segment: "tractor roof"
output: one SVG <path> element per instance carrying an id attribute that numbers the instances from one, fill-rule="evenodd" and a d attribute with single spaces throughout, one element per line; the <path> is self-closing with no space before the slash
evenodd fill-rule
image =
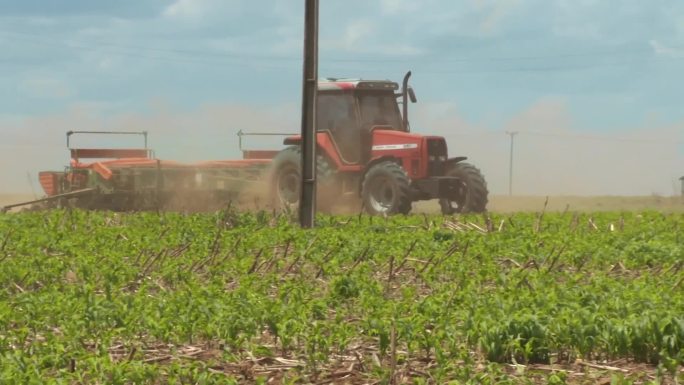
<path id="1" fill-rule="evenodd" d="M 318 90 L 321 91 L 350 90 L 358 89 L 371 90 L 388 90 L 395 91 L 399 89 L 399 85 L 395 82 L 387 80 L 375 80 L 353 79 L 330 78 L 320 79 L 318 86 Z"/>

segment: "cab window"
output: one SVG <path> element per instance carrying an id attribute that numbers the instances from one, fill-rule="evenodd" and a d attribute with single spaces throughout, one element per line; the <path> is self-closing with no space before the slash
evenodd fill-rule
<path id="1" fill-rule="evenodd" d="M 376 92 L 368 92 L 360 95 L 360 103 L 361 127 L 367 130 L 377 125 L 382 125 L 391 126 L 395 130 L 403 130 L 402 121 L 395 97 L 394 93 Z"/>

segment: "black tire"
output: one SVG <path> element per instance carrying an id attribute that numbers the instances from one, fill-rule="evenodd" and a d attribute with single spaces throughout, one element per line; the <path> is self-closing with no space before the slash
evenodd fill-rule
<path id="1" fill-rule="evenodd" d="M 441 212 L 446 215 L 450 215 L 456 213 L 481 213 L 486 211 L 486 206 L 488 202 L 488 192 L 486 182 L 479 169 L 468 163 L 459 162 L 455 164 L 450 165 L 446 171 L 444 176 L 458 177 L 461 182 L 460 188 L 454 191 L 452 197 L 440 199 Z"/>
<path id="2" fill-rule="evenodd" d="M 367 172 L 364 177 L 361 190 L 362 204 L 368 214 L 375 215 L 407 214 L 411 211 L 412 205 L 410 190 L 410 179 L 402 167 L 396 163 L 389 161 L 384 161 L 372 166 Z"/>
<path id="3" fill-rule="evenodd" d="M 278 209 L 293 210 L 298 206 L 299 202 L 301 182 L 301 149 L 297 146 L 290 146 L 279 152 L 273 160 L 271 176 L 271 200 L 274 208 Z M 319 154 L 317 157 L 317 162 L 316 166 L 317 170 L 317 209 L 326 211 L 333 199 L 329 199 L 331 195 L 336 195 L 336 175 L 336 170 L 326 157 Z"/>

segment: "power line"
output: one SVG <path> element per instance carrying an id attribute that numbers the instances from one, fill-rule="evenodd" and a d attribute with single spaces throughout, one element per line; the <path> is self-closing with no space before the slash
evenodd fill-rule
<path id="1" fill-rule="evenodd" d="M 329 58 L 328 60 L 334 62 L 388 62 L 403 61 L 410 62 L 419 57 L 439 57 L 442 62 L 470 62 L 493 61 L 510 61 L 529 60 L 552 59 L 578 57 L 589 57 L 648 54 L 653 54 L 653 50 L 643 49 L 627 49 L 623 50 L 609 50 L 541 55 L 513 56 L 472 58 L 444 58 L 442 53 L 423 53 L 414 57 L 368 58 Z M 89 42 L 69 40 L 78 44 L 94 44 L 98 46 L 108 46 L 116 48 L 171 53 L 214 56 L 224 58 L 244 58 L 299 62 L 301 58 L 294 56 L 268 55 L 249 53 L 239 53 L 217 52 L 205 50 L 196 50 L 173 48 L 165 48 L 127 44 L 123 44 L 101 41 Z M 44 36 L 36 34 L 14 31 L 0 31 L 0 33 L 16 35 L 33 38 L 44 38 Z M 679 57 L 668 57 L 668 59 L 682 59 Z M 170 37 L 165 41 L 173 41 Z"/>
<path id="2" fill-rule="evenodd" d="M 649 138 L 630 138 L 584 134 L 564 133 L 553 133 L 525 130 L 523 131 L 519 131 L 520 134 L 551 137 L 574 138 L 579 139 L 600 141 L 621 142 L 646 143 L 655 144 L 684 144 L 684 141 L 678 140 L 673 140 L 670 138 L 655 139 Z"/>
<path id="3" fill-rule="evenodd" d="M 165 48 L 105 42 L 88 42 L 77 40 L 64 41 L 47 38 L 41 35 L 12 31 L 0 31 L 1 34 L 18 36 L 26 40 L 43 45 L 60 45 L 72 48 L 94 51 L 101 51 L 103 47 L 118 49 L 114 54 L 147 59 L 170 61 L 188 60 L 192 62 L 203 62 L 205 58 L 209 64 L 214 64 L 211 59 L 234 61 L 230 63 L 236 65 L 255 66 L 253 60 L 262 60 L 272 62 L 285 62 L 297 64 L 300 59 L 294 56 L 269 55 L 248 53 L 232 53 L 172 48 Z M 440 63 L 473 63 L 555 59 L 577 57 L 592 57 L 647 54 L 653 52 L 646 50 L 614 50 L 573 53 L 564 53 L 549 55 L 498 57 L 472 58 L 446 58 L 439 54 L 422 54 L 416 57 L 364 58 L 327 58 L 325 62 L 336 63 L 379 63 L 412 62 L 429 57 L 438 58 Z M 481 68 L 473 70 L 454 69 L 440 70 L 424 69 L 422 73 L 466 73 L 489 72 L 539 72 L 560 71 L 588 69 L 600 66 L 622 65 L 631 63 L 595 63 L 586 65 L 537 66 L 533 67 L 497 68 L 491 69 Z M 665 60 L 684 59 L 679 57 L 660 57 L 648 56 L 641 59 L 656 60 Z M 162 57 L 146 54 L 148 52 L 173 54 L 173 57 Z M 272 69 L 284 69 L 276 66 Z M 178 55 L 187 57 L 180 59 Z"/>
<path id="4" fill-rule="evenodd" d="M 442 54 L 431 53 L 416 55 L 421 58 L 429 57 L 437 58 L 442 62 L 447 62 L 452 63 L 461 62 L 466 63 L 470 62 L 499 61 L 514 61 L 533 60 L 556 59 L 579 57 L 592 57 L 626 55 L 653 54 L 652 50 L 616 50 L 612 51 L 601 51 L 574 53 L 562 53 L 546 55 L 514 56 L 492 57 L 468 58 L 444 58 Z M 346 62 L 391 62 L 399 60 L 408 62 L 414 60 L 413 58 L 355 58 L 353 59 L 331 59 L 335 61 Z"/>
<path id="5" fill-rule="evenodd" d="M 115 55 L 168 62 L 203 64 L 216 65 L 223 65 L 230 64 L 234 66 L 242 66 L 252 68 L 262 68 L 282 70 L 283 69 L 289 69 L 292 67 L 287 67 L 272 65 L 264 66 L 263 63 L 255 63 L 252 61 L 247 61 L 251 58 L 245 57 L 233 56 L 222 58 L 226 60 L 219 61 L 206 57 L 179 57 L 157 56 L 145 54 L 141 47 L 141 52 L 135 52 L 123 51 L 120 49 L 127 49 L 122 47 L 118 50 L 108 50 L 107 52 Z M 58 45 L 73 49 L 77 49 L 94 52 L 102 51 L 102 47 L 88 43 L 73 41 L 63 41 L 29 38 L 28 41 L 35 44 L 45 45 L 49 46 Z M 225 61 L 232 59 L 232 62 Z"/>

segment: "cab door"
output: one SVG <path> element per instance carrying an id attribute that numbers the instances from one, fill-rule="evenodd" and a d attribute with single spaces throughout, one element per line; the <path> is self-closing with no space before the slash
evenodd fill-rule
<path id="1" fill-rule="evenodd" d="M 362 151 L 362 141 L 356 103 L 352 93 L 339 91 L 329 92 L 319 91 L 317 101 L 316 128 L 318 132 L 327 132 L 331 138 L 343 162 L 347 164 L 357 164 L 361 161 Z"/>

